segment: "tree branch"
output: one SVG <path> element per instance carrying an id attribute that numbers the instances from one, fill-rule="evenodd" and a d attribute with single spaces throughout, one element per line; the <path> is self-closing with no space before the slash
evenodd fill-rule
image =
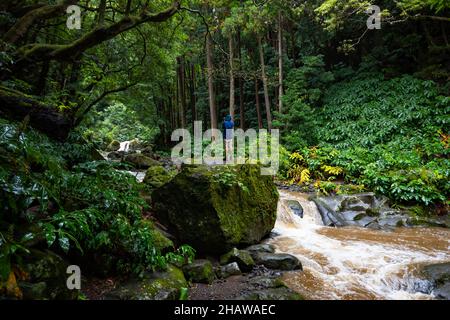
<path id="1" fill-rule="evenodd" d="M 78 3 L 78 0 L 63 0 L 62 2 L 56 5 L 50 5 L 40 6 L 28 12 L 17 21 L 6 33 L 3 38 L 4 41 L 13 44 L 17 43 L 21 38 L 25 36 L 32 25 L 36 22 L 40 20 L 52 18 L 56 17 L 65 13 L 67 6 Z"/>
<path id="2" fill-rule="evenodd" d="M 104 91 L 102 94 L 93 101 L 83 110 L 79 116 L 76 116 L 74 123 L 75 126 L 79 125 L 79 124 L 85 116 L 92 108 L 94 106 L 102 100 L 108 95 L 115 93 L 124 91 L 128 89 L 133 86 L 137 85 L 138 83 L 139 82 L 134 82 L 114 89 Z"/>
<path id="3" fill-rule="evenodd" d="M 18 51 L 24 59 L 31 59 L 35 61 L 50 60 L 73 60 L 86 50 L 95 46 L 105 41 L 109 40 L 122 33 L 145 23 L 152 22 L 162 22 L 167 20 L 175 14 L 181 6 L 177 0 L 167 9 L 155 14 L 150 14 L 144 9 L 139 16 L 126 16 L 117 22 L 106 27 L 100 26 L 85 35 L 81 38 L 67 45 L 51 44 L 32 44 L 21 47 Z"/>

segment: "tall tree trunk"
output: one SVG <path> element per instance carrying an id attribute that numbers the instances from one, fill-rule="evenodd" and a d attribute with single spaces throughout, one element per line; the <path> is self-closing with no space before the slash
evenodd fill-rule
<path id="1" fill-rule="evenodd" d="M 191 62 L 190 67 L 190 99 L 192 118 L 192 122 L 197 121 L 196 98 L 195 95 L 196 86 L 195 88 L 196 82 L 195 84 L 196 79 L 195 70 L 195 64 Z"/>
<path id="2" fill-rule="evenodd" d="M 278 56 L 279 78 L 279 82 L 278 103 L 278 111 L 282 113 L 282 107 L 283 87 L 283 43 L 282 38 L 283 40 L 282 29 L 282 17 L 281 12 L 280 10 L 278 17 Z"/>
<path id="3" fill-rule="evenodd" d="M 265 68 L 264 54 L 262 45 L 261 36 L 257 34 L 258 47 L 260 60 L 261 68 L 261 73 L 263 84 L 265 103 L 267 121 L 267 125 L 269 132 L 272 128 L 272 119 L 271 114 L 270 101 L 268 89 L 268 83 Z"/>
<path id="4" fill-rule="evenodd" d="M 242 65 L 241 44 L 241 35 L 239 30 L 238 33 L 238 45 L 239 65 L 239 72 L 240 70 L 239 79 L 239 102 L 240 122 L 240 128 L 245 131 L 245 121 L 244 104 L 243 93 L 244 95 L 243 81 L 241 73 L 242 69 Z"/>
<path id="5" fill-rule="evenodd" d="M 229 67 L 230 68 L 229 73 L 229 78 L 230 86 L 229 84 L 230 89 L 229 96 L 229 113 L 234 120 L 235 108 L 235 91 L 234 70 L 234 49 L 233 36 L 231 33 L 229 36 Z"/>
<path id="6" fill-rule="evenodd" d="M 217 126 L 217 120 L 215 100 L 214 83 L 213 74 L 214 76 L 213 55 L 213 46 L 211 36 L 208 32 L 207 37 L 206 51 L 207 65 L 208 86 L 209 102 L 210 114 L 211 128 L 216 130 Z"/>
<path id="7" fill-rule="evenodd" d="M 258 121 L 258 128 L 261 129 L 263 128 L 262 118 L 261 115 L 260 107 L 259 92 L 258 78 L 256 76 L 255 79 L 255 95 L 256 109 Z"/>
<path id="8" fill-rule="evenodd" d="M 177 58 L 178 66 L 178 81 L 180 108 L 179 107 L 180 114 L 179 114 L 181 126 L 182 128 L 186 128 L 186 105 L 185 84 L 185 78 L 184 57 L 179 57 Z"/>

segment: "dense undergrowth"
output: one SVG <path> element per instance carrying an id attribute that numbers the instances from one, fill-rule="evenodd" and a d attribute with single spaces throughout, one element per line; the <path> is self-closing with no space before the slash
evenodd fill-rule
<path id="1" fill-rule="evenodd" d="M 282 138 L 287 150 L 283 153 L 281 176 L 293 183 L 306 184 L 314 182 L 317 189 L 326 193 L 371 190 L 387 196 L 400 203 L 428 205 L 435 204 L 448 204 L 450 171 L 448 133 L 449 123 L 450 97 L 433 81 L 419 79 L 409 75 L 401 75 L 391 78 L 385 77 L 381 71 L 368 71 L 369 67 L 363 64 L 357 72 L 343 67 L 332 72 L 325 72 L 319 56 L 304 59 L 304 66 L 290 72 L 290 84 L 285 97 L 287 111 L 278 116 L 278 126 L 286 131 Z M 342 186 L 342 181 L 354 186 Z"/>
<path id="2" fill-rule="evenodd" d="M 29 247 L 47 247 L 62 254 L 71 255 L 86 255 L 105 252 L 115 259 L 113 269 L 125 273 L 139 273 L 145 270 L 165 267 L 166 263 L 193 258 L 192 248 L 186 246 L 167 248 L 167 242 L 161 241 L 161 235 L 155 228 L 151 220 L 142 217 L 148 206 L 141 196 L 142 188 L 131 174 L 118 170 L 121 165 L 105 161 L 93 160 L 91 147 L 73 135 L 67 143 L 56 143 L 45 136 L 20 124 L 0 120 L 0 247 L 0 284 L 5 282 L 12 272 L 20 272 L 22 256 L 29 254 Z"/>

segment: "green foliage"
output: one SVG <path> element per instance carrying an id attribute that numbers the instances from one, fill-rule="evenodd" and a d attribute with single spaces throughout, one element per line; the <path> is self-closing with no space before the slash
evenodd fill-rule
<path id="1" fill-rule="evenodd" d="M 123 165 L 104 161 L 92 161 L 76 163 L 75 159 L 89 159 L 89 154 L 80 155 L 89 148 L 54 142 L 32 130 L 25 130 L 16 124 L 12 124 L 2 120 L 0 124 L 0 159 L 2 164 L 0 168 L 0 240 L 0 267 L 6 270 L 12 265 L 20 263 L 20 256 L 27 253 L 26 245 L 30 240 L 42 238 L 50 248 L 67 253 L 75 249 L 82 253 L 91 252 L 105 252 L 117 257 L 119 266 L 125 271 L 140 272 L 145 269 L 164 268 L 167 262 L 176 259 L 191 260 L 194 253 L 187 245 L 169 254 L 163 255 L 155 245 L 153 237 L 154 226 L 150 221 L 143 218 L 142 213 L 148 206 L 140 195 L 142 187 L 131 174 L 118 169 L 123 169 Z M 31 230 L 24 234 L 18 230 L 23 228 Z M 63 158 L 61 152 L 67 150 L 74 151 L 65 153 Z M 33 225 L 38 227 L 34 229 L 29 228 Z"/>
<path id="2" fill-rule="evenodd" d="M 86 129 L 82 135 L 104 149 L 112 140 L 123 141 L 128 141 L 136 138 L 142 141 L 152 141 L 155 136 L 158 132 L 157 126 L 152 115 L 146 114 L 145 112 L 139 113 L 119 102 L 115 102 L 102 110 L 98 111 L 92 114 L 89 119 L 85 121 L 84 125 Z"/>
<path id="3" fill-rule="evenodd" d="M 276 119 L 274 125 L 283 129 L 286 133 L 282 135 L 282 141 L 288 149 L 295 150 L 310 145 L 314 144 L 318 141 L 314 135 L 314 127 L 318 124 L 315 120 L 314 107 L 320 105 L 326 85 L 335 79 L 332 73 L 324 69 L 325 65 L 323 61 L 323 56 L 319 55 L 317 56 L 307 56 L 302 59 L 303 66 L 295 69 L 291 69 L 287 77 L 287 89 L 283 99 L 285 108 L 282 113 L 275 113 Z"/>
<path id="4" fill-rule="evenodd" d="M 361 71 L 353 76 L 351 80 L 344 80 L 332 86 L 324 93 L 323 106 L 317 109 L 316 120 L 319 124 L 314 133 L 321 142 L 318 148 L 304 148 L 297 149 L 302 158 L 300 167 L 307 168 L 316 179 L 334 180 L 343 177 L 348 182 L 360 185 L 385 195 L 397 201 L 407 203 L 418 203 L 426 205 L 445 202 L 448 198 L 450 188 L 449 184 L 450 166 L 448 158 L 448 136 L 445 132 L 449 124 L 450 98 L 440 95 L 435 83 L 406 76 L 385 80 L 381 74 Z M 291 170 L 295 170 L 295 161 L 291 165 Z M 301 181 L 297 172 L 295 181 Z M 327 186 L 323 191 L 327 192 L 332 188 Z M 299 136 L 298 141 L 304 141 Z M 320 189 L 325 188 L 320 184 Z"/>

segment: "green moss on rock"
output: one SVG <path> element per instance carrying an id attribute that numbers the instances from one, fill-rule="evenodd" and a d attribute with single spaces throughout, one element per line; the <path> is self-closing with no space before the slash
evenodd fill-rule
<path id="1" fill-rule="evenodd" d="M 158 188 L 170 181 L 173 177 L 174 177 L 175 173 L 174 171 L 168 171 L 163 167 L 159 165 L 155 166 L 153 166 L 148 169 L 144 178 L 143 182 L 147 185 L 152 189 Z"/>
<path id="2" fill-rule="evenodd" d="M 142 154 L 136 153 L 132 154 L 130 154 L 125 156 L 124 161 L 129 163 L 132 164 L 135 168 L 142 169 L 146 169 L 153 166 L 157 166 L 161 164 L 158 161 L 148 157 Z"/>
<path id="3" fill-rule="evenodd" d="M 183 267 L 183 271 L 187 278 L 191 281 L 197 283 L 204 283 L 211 284 L 215 278 L 214 268 L 212 264 L 209 260 L 203 259 L 199 259 Z"/>
<path id="4" fill-rule="evenodd" d="M 169 265 L 166 271 L 162 272 L 146 273 L 142 279 L 136 278 L 131 279 L 121 285 L 107 295 L 107 299 L 130 300 L 175 300 L 179 299 L 181 292 L 188 287 L 186 280 L 182 271 L 175 266 Z"/>
<path id="5" fill-rule="evenodd" d="M 234 247 L 253 244 L 257 243 L 273 229 L 276 218 L 276 210 L 279 195 L 271 177 L 261 175 L 259 165 L 217 166 L 184 166 L 179 174 L 169 182 L 153 192 L 152 197 L 156 214 L 159 219 L 168 226 L 181 242 L 192 244 L 199 252 L 219 254 L 224 253 Z"/>

